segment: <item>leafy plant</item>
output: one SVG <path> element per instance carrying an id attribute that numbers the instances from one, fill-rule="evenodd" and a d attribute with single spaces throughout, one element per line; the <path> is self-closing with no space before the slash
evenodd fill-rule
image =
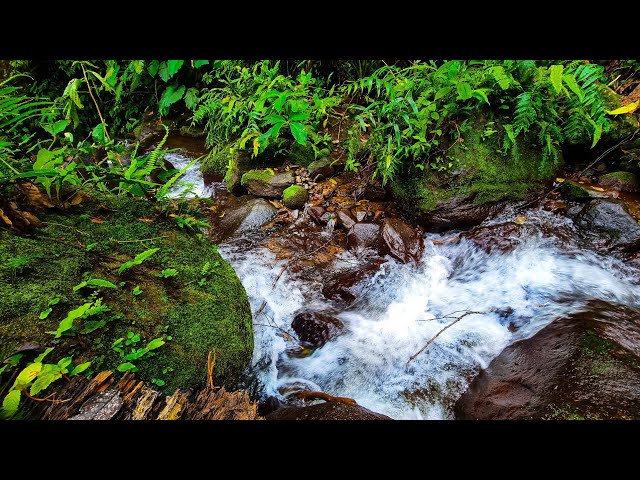
<path id="1" fill-rule="evenodd" d="M 127 335 L 127 338 L 122 337 L 114 341 L 112 345 L 112 349 L 120 354 L 124 362 L 117 367 L 117 370 L 123 372 L 129 371 L 136 372 L 138 369 L 136 365 L 131 362 L 136 361 L 148 354 L 153 354 L 151 352 L 165 344 L 165 341 L 163 337 L 159 337 L 149 341 L 145 347 L 141 348 L 136 348 L 135 346 L 140 340 L 140 335 L 130 331 Z M 123 344 L 131 347 L 129 352 L 127 353 L 125 347 L 124 349 Z"/>
<path id="2" fill-rule="evenodd" d="M 157 273 L 157 277 L 162 278 L 166 278 L 173 277 L 177 276 L 178 272 L 176 269 L 172 268 L 162 270 L 158 275 Z"/>
<path id="3" fill-rule="evenodd" d="M 140 286 L 135 286 L 133 290 L 132 291 L 133 295 L 137 297 L 138 296 L 144 292 L 138 287 Z"/>
<path id="4" fill-rule="evenodd" d="M 89 280 L 83 281 L 79 284 L 73 287 L 74 292 L 86 287 L 104 287 L 108 288 L 117 289 L 117 285 L 116 285 L 109 281 L 97 278 L 90 278 Z"/>
<path id="5" fill-rule="evenodd" d="M 118 274 L 120 275 L 128 269 L 141 264 L 147 259 L 157 252 L 160 248 L 152 248 L 145 251 L 139 254 L 132 260 L 124 263 L 120 266 L 118 270 Z"/>

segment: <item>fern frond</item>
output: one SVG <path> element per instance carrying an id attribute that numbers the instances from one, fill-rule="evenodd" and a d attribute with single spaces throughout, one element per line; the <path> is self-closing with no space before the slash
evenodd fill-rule
<path id="1" fill-rule="evenodd" d="M 169 136 L 169 130 L 166 125 L 162 124 L 166 132 L 162 139 L 147 158 L 143 168 L 137 171 L 136 174 L 139 178 L 143 178 L 151 174 L 157 167 L 158 161 L 160 157 L 160 153 Z"/>

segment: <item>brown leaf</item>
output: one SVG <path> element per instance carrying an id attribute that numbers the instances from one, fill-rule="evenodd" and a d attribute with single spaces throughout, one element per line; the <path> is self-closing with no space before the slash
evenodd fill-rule
<path id="1" fill-rule="evenodd" d="M 18 188 L 27 198 L 28 203 L 37 207 L 50 208 L 54 206 L 50 199 L 45 195 L 32 183 L 22 183 L 17 185 Z"/>
<path id="2" fill-rule="evenodd" d="M 149 223 L 153 223 L 155 220 L 155 218 L 149 217 L 139 217 L 138 220 L 142 222 Z"/>
<path id="3" fill-rule="evenodd" d="M 9 226 L 13 226 L 13 223 L 9 217 L 7 217 L 2 209 L 0 209 L 0 218 Z"/>
<path id="4" fill-rule="evenodd" d="M 80 204 L 90 199 L 89 195 L 79 191 L 78 193 L 77 191 L 69 201 L 69 203 L 73 206 Z"/>
<path id="5" fill-rule="evenodd" d="M 30 224 L 36 227 L 41 228 L 43 225 L 41 221 L 35 215 L 30 212 L 26 211 L 22 211 L 21 214 L 23 218 L 27 220 Z"/>
<path id="6" fill-rule="evenodd" d="M 104 223 L 105 221 L 104 219 L 96 218 L 90 218 L 91 222 L 95 223 L 100 224 Z"/>

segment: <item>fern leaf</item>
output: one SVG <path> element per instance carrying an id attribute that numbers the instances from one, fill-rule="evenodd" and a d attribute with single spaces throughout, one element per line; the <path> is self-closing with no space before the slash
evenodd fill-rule
<path id="1" fill-rule="evenodd" d="M 555 65 L 551 65 L 549 68 L 551 84 L 556 94 L 560 93 L 563 89 L 562 82 L 562 74 L 564 67 L 560 63 Z"/>

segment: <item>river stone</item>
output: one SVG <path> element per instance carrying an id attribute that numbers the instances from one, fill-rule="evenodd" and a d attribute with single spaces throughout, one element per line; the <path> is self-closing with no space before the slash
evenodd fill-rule
<path id="1" fill-rule="evenodd" d="M 620 249 L 626 251 L 633 251 L 640 248 L 640 224 L 632 217 L 623 203 L 615 200 L 603 200 L 597 199 L 588 203 L 574 216 L 573 221 L 585 238 L 596 248 L 607 248 Z"/>
<path id="2" fill-rule="evenodd" d="M 355 219 L 348 210 L 343 209 L 336 212 L 337 224 L 348 230 L 356 223 Z"/>
<path id="3" fill-rule="evenodd" d="M 302 209 L 307 201 L 309 197 L 307 190 L 303 187 L 299 185 L 292 185 L 283 190 L 283 203 L 287 208 L 292 209 Z"/>
<path id="4" fill-rule="evenodd" d="M 426 227 L 428 231 L 440 232 L 452 229 L 463 229 L 478 225 L 490 216 L 494 216 L 502 210 L 507 203 L 501 202 L 493 202 L 480 205 L 476 205 L 473 201 L 476 196 L 472 193 L 455 196 L 445 201 L 438 202 L 435 209 L 422 217 L 421 224 Z"/>
<path id="5" fill-rule="evenodd" d="M 555 320 L 532 337 L 515 343 L 507 348 L 497 357 L 473 380 L 468 389 L 454 405 L 457 419 L 540 419 L 551 418 L 640 419 L 640 311 L 629 307 L 595 300 L 589 302 L 585 311 Z"/>
<path id="6" fill-rule="evenodd" d="M 520 241 L 520 237 L 526 226 L 511 222 L 507 223 L 487 226 L 482 226 L 476 227 L 466 232 L 461 233 L 459 237 L 468 239 L 487 252 L 490 252 L 495 249 L 501 252 L 510 252 Z"/>
<path id="7" fill-rule="evenodd" d="M 389 255 L 404 263 L 408 263 L 412 258 L 417 264 L 420 261 L 424 247 L 423 232 L 419 229 L 415 229 L 400 218 L 385 218 L 382 223 L 379 240 L 379 252 L 381 256 Z"/>
<path id="8" fill-rule="evenodd" d="M 241 184 L 242 176 L 247 172 L 251 170 L 252 162 L 249 154 L 241 152 L 231 159 L 229 166 L 224 178 L 228 191 L 234 195 L 239 196 L 247 193 L 246 188 Z"/>
<path id="9" fill-rule="evenodd" d="M 380 228 L 379 224 L 360 222 L 362 223 L 357 223 L 352 226 L 347 233 L 347 243 L 349 248 L 359 251 L 368 247 L 376 247 L 378 243 Z"/>
<path id="10" fill-rule="evenodd" d="M 224 215 L 215 226 L 212 232 L 212 237 L 215 242 L 221 242 L 236 233 L 244 232 L 257 229 L 270 220 L 277 214 L 278 210 L 269 202 L 263 198 L 258 198 L 250 196 L 238 197 L 237 201 L 228 206 L 224 211 Z"/>
<path id="11" fill-rule="evenodd" d="M 344 326 L 341 320 L 331 315 L 324 313 L 311 311 L 296 314 L 291 325 L 301 342 L 308 344 L 314 348 L 319 348 L 340 334 Z"/>
<path id="12" fill-rule="evenodd" d="M 633 173 L 620 171 L 607 174 L 600 177 L 598 181 L 599 185 L 611 187 L 619 191 L 630 192 L 637 192 L 639 185 L 637 177 Z"/>
<path id="13" fill-rule="evenodd" d="M 332 401 L 301 407 L 288 406 L 282 407 L 267 415 L 265 420 L 393 420 L 385 415 L 371 411 L 359 405 L 351 405 L 340 402 L 334 402 Z"/>
<path id="14" fill-rule="evenodd" d="M 291 170 L 276 174 L 269 168 L 264 170 L 251 170 L 242 175 L 241 185 L 246 188 L 249 193 L 256 196 L 261 197 L 280 198 L 286 188 L 294 184 L 295 180 L 295 173 Z"/>
<path id="15" fill-rule="evenodd" d="M 325 226 L 330 218 L 331 214 L 324 209 L 323 207 L 318 205 L 319 206 L 313 206 L 308 208 L 307 212 L 309 216 L 314 222 Z"/>
<path id="16" fill-rule="evenodd" d="M 335 301 L 347 304 L 351 303 L 362 293 L 364 280 L 371 277 L 379 270 L 381 265 L 385 263 L 384 259 L 380 258 L 375 258 L 365 265 L 361 267 L 344 271 L 329 277 L 325 282 L 322 291 L 325 298 Z"/>
<path id="17" fill-rule="evenodd" d="M 325 157 L 320 159 L 316 160 L 309 164 L 307 168 L 308 172 L 308 177 L 312 179 L 316 179 L 316 176 L 323 177 L 329 177 L 336 171 L 332 165 L 332 161 L 329 157 Z"/>

